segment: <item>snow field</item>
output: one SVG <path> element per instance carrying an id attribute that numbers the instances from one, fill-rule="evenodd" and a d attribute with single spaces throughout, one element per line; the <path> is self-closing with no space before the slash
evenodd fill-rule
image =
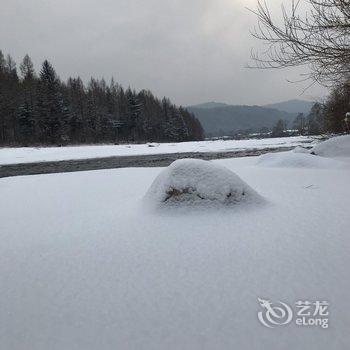
<path id="1" fill-rule="evenodd" d="M 18 350 L 91 349 L 215 349 L 272 350 L 289 349 L 346 350 L 350 341 L 349 292 L 350 284 L 348 268 L 350 264 L 349 210 L 350 206 L 349 168 L 333 168 L 332 159 L 321 167 L 295 167 L 290 163 L 280 167 L 256 166 L 257 158 L 214 160 L 232 171 L 267 200 L 264 206 L 234 206 L 228 210 L 174 211 L 148 212 L 141 204 L 144 195 L 162 169 L 124 169 L 6 178 L 0 180 L 0 289 L 0 330 L 1 348 Z M 259 297 L 291 304 L 301 299 L 330 301 L 330 329 L 298 327 L 294 324 L 271 330 L 258 323 Z"/>

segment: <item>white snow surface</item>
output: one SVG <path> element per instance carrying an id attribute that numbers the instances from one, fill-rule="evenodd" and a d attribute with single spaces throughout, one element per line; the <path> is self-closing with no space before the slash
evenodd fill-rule
<path id="1" fill-rule="evenodd" d="M 225 205 L 236 204 L 240 202 L 259 202 L 261 199 L 257 193 L 233 172 L 225 167 L 214 163 L 214 162 L 195 159 L 181 159 L 174 162 L 159 174 L 152 184 L 145 197 L 145 206 L 152 205 L 157 206 L 155 207 L 184 205 L 197 206 L 195 205 L 206 206 L 214 204 Z"/>
<path id="2" fill-rule="evenodd" d="M 298 146 L 296 147 L 292 150 L 294 153 L 310 153 L 310 149 L 305 148 L 301 146 Z"/>
<path id="3" fill-rule="evenodd" d="M 237 140 L 222 141 L 224 140 L 212 141 L 172 143 L 165 143 L 159 144 L 155 143 L 134 145 L 108 145 L 53 147 L 46 147 L 0 148 L 0 164 L 9 164 L 65 160 L 80 159 L 97 158 L 115 156 L 147 155 L 152 154 L 180 153 L 189 152 L 221 152 L 240 151 L 257 149 L 294 146 L 313 143 L 317 143 L 317 139 L 303 136 L 296 137 L 274 138 L 263 139 Z"/>
<path id="4" fill-rule="evenodd" d="M 310 150 L 304 148 L 300 146 L 298 146 L 292 150 L 287 152 L 271 153 L 267 153 L 257 158 L 256 164 L 263 167 L 308 168 L 317 168 L 321 169 L 332 168 L 334 169 L 339 168 L 349 168 L 350 150 L 350 135 L 345 135 L 341 136 L 337 136 L 325 141 L 319 143 Z"/>
<path id="5" fill-rule="evenodd" d="M 334 137 L 313 147 L 314 148 L 310 151 L 317 155 L 325 157 L 333 158 L 338 157 L 336 158 L 350 157 L 350 135 L 345 135 L 341 136 Z"/>
<path id="6" fill-rule="evenodd" d="M 148 188 L 163 169 L 157 168 L 137 168 L 6 178 L 0 179 L 0 330 L 1 348 L 8 350 L 110 350 L 115 349 L 160 350 L 224 350 L 228 349 L 251 350 L 304 350 L 348 350 L 350 341 L 350 280 L 349 275 L 350 257 L 349 212 L 350 204 L 349 169 L 335 169 L 332 162 L 322 169 L 314 168 L 256 167 L 257 158 L 215 160 L 231 170 L 265 198 L 267 204 L 248 209 L 240 205 L 228 210 L 208 210 L 187 213 L 172 211 L 147 212 L 140 203 Z M 258 322 L 257 314 L 261 309 L 257 298 L 269 299 L 274 302 L 282 301 L 292 306 L 299 300 L 325 300 L 329 302 L 330 329 L 300 327 L 294 323 L 269 330 Z"/>
<path id="7" fill-rule="evenodd" d="M 335 159 L 328 159 L 308 153 L 300 152 L 295 152 L 293 150 L 288 152 L 268 153 L 260 156 L 257 160 L 256 164 L 260 166 L 268 167 L 291 168 L 318 168 L 320 169 L 332 167 L 333 169 L 340 168 L 349 167 L 349 164 L 350 163 Z"/>

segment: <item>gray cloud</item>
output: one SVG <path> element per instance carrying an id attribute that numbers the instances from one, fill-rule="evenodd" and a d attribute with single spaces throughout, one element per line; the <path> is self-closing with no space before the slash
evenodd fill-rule
<path id="1" fill-rule="evenodd" d="M 1 5 L 0 20 L 0 48 L 5 52 L 11 53 L 18 63 L 26 52 L 30 54 L 38 69 L 45 58 L 51 61 L 62 78 L 79 75 L 86 81 L 92 76 L 109 78 L 113 75 L 118 82 L 125 86 L 131 86 L 137 89 L 148 88 L 160 97 L 166 95 L 176 103 L 185 105 L 214 100 L 238 104 L 260 104 L 293 98 L 316 98 L 324 95 L 325 91 L 322 87 L 312 87 L 304 95 L 300 96 L 304 85 L 287 83 L 287 79 L 298 80 L 301 69 L 270 71 L 262 71 L 246 69 L 252 47 L 259 47 L 260 43 L 253 39 L 248 32 L 255 25 L 255 18 L 244 6 L 254 6 L 254 0 L 85 0 L 3 0 Z M 273 1 L 275 8 L 278 1 Z"/>

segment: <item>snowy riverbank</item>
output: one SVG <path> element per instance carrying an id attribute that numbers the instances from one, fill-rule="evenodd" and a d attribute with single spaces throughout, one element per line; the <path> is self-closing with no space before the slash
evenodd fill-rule
<path id="1" fill-rule="evenodd" d="M 155 143 L 135 145 L 105 145 L 83 146 L 53 147 L 46 147 L 36 148 L 32 147 L 12 148 L 0 148 L 0 164 L 7 164 L 26 163 L 52 161 L 97 158 L 116 156 L 146 155 L 193 152 L 220 152 L 243 151 L 247 150 L 284 147 L 294 147 L 300 145 L 309 145 L 317 142 L 317 139 L 309 137 L 299 136 L 294 137 L 259 139 L 241 140 L 188 142 L 176 143 L 165 143 L 159 144 Z"/>

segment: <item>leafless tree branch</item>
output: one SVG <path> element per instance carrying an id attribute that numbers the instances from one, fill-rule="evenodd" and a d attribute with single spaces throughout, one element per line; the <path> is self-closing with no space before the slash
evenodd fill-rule
<path id="1" fill-rule="evenodd" d="M 293 0 L 289 11 L 282 5 L 282 16 L 283 20 L 281 26 L 273 19 L 266 0 L 258 0 L 256 9 L 251 11 L 258 17 L 258 23 L 251 35 L 267 44 L 267 49 L 260 52 L 252 51 L 251 56 L 255 63 L 252 67 L 257 68 L 282 68 L 306 65 L 310 67 L 309 79 L 327 86 L 332 86 L 339 82 L 348 80 L 350 76 L 350 0 L 308 0 L 310 7 L 309 11 L 303 13 L 300 8 L 301 0 Z"/>

